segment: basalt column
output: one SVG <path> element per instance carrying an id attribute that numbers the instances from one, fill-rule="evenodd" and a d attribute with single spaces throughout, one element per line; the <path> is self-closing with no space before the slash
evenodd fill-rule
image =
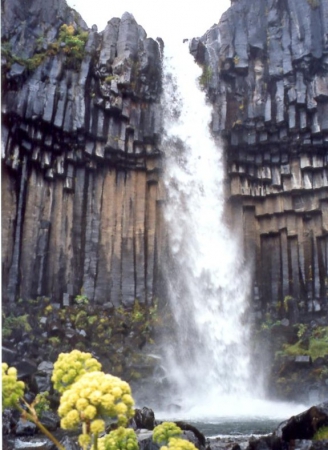
<path id="1" fill-rule="evenodd" d="M 224 138 L 228 176 L 228 197 L 233 214 L 243 225 L 246 259 L 249 264 L 254 264 L 254 289 L 255 307 L 268 312 L 278 312 L 288 296 L 296 298 L 300 312 L 322 311 L 327 308 L 328 274 L 328 2 L 324 0 L 238 0 L 203 37 L 192 41 L 191 51 L 203 68 L 201 80 L 214 106 L 212 127 L 213 133 Z"/>
<path id="2" fill-rule="evenodd" d="M 90 31 L 79 15 L 60 0 L 50 6 L 50 2 L 35 1 L 27 8 L 18 1 L 6 0 L 3 7 L 2 23 L 3 57 L 3 90 L 2 249 L 2 284 L 5 301 L 13 301 L 17 298 L 30 299 L 45 295 L 58 302 L 67 302 L 76 295 L 83 294 L 93 302 L 129 305 L 136 299 L 150 303 L 154 296 L 158 244 L 159 192 L 160 154 L 158 143 L 161 121 L 159 102 L 161 87 L 161 44 L 148 37 L 130 14 L 110 20 L 104 31 L 99 34 L 94 26 Z"/>

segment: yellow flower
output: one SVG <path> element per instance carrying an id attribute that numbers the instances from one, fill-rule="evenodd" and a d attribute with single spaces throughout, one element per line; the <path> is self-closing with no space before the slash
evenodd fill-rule
<path id="1" fill-rule="evenodd" d="M 102 399 L 102 395 L 101 391 L 97 390 L 96 390 L 92 392 L 90 392 L 92 393 L 88 396 L 91 402 L 95 405 L 96 405 L 100 404 Z"/>
<path id="2" fill-rule="evenodd" d="M 95 420 L 91 423 L 90 428 L 91 432 L 95 434 L 98 434 L 104 431 L 105 429 L 105 423 L 103 420 L 99 419 Z"/>
<path id="3" fill-rule="evenodd" d="M 94 406 L 90 405 L 83 411 L 83 417 L 90 420 L 94 419 L 97 413 L 97 410 Z"/>
<path id="4" fill-rule="evenodd" d="M 124 414 L 126 413 L 128 409 L 126 405 L 122 402 L 118 403 L 115 407 L 115 411 L 116 409 L 117 414 Z"/>
<path id="5" fill-rule="evenodd" d="M 89 435 L 85 434 L 81 434 L 78 439 L 79 445 L 82 447 L 84 447 L 90 444 L 91 442 L 91 437 Z"/>
<path id="6" fill-rule="evenodd" d="M 84 398 L 79 398 L 76 403 L 76 405 L 75 403 L 77 409 L 80 410 L 84 410 L 89 404 L 88 400 Z"/>

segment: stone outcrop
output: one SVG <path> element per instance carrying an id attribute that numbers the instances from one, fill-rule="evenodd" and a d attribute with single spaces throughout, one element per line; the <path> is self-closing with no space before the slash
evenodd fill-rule
<path id="1" fill-rule="evenodd" d="M 277 314 L 283 307 L 283 302 L 289 295 L 297 300 L 298 309 L 305 314 L 326 310 L 328 291 L 328 121 L 328 3 L 324 0 L 253 0 L 238 0 L 204 36 L 191 42 L 190 50 L 204 70 L 201 80 L 214 107 L 212 132 L 224 138 L 226 145 L 227 168 L 230 182 L 227 194 L 235 222 L 243 224 L 246 258 L 254 267 L 254 288 L 255 308 Z"/>
<path id="2" fill-rule="evenodd" d="M 163 249 L 161 210 L 162 199 L 160 138 L 161 132 L 161 40 L 150 39 L 129 13 L 109 21 L 105 30 L 99 33 L 95 26 L 89 30 L 81 17 L 62 0 L 50 3 L 35 0 L 30 4 L 23 4 L 18 0 L 4 0 L 2 19 L 2 132 L 3 156 L 2 183 L 2 281 L 5 301 L 46 296 L 67 306 L 72 298 L 81 293 L 95 302 L 131 305 L 136 297 L 141 302 L 150 303 L 159 287 L 158 263 Z M 214 107 L 212 132 L 225 140 L 229 181 L 227 191 L 233 222 L 243 224 L 246 259 L 254 268 L 254 306 L 259 318 L 264 311 L 280 316 L 288 298 L 294 297 L 293 318 L 327 310 L 328 246 L 328 5 L 326 0 L 238 0 L 204 36 L 191 42 L 191 52 L 203 67 L 201 80 Z"/>
<path id="3" fill-rule="evenodd" d="M 89 31 L 81 17 L 62 0 L 51 2 L 36 0 L 25 4 L 18 0 L 4 0 L 2 19 L 2 68 L 3 72 L 2 123 L 3 164 L 2 179 L 2 282 L 5 302 L 20 298 L 26 299 L 46 296 L 68 305 L 72 297 L 82 294 L 99 303 L 111 301 L 113 305 L 130 304 L 137 298 L 141 302 L 152 302 L 156 272 L 156 241 L 159 232 L 158 221 L 160 192 L 157 179 L 161 168 L 158 144 L 161 122 L 159 103 L 161 88 L 161 44 L 148 37 L 129 12 L 109 21 L 104 31 L 99 34 L 95 26 Z"/>

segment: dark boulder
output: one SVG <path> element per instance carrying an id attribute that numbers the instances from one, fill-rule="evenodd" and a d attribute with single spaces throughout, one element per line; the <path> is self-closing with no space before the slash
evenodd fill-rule
<path id="1" fill-rule="evenodd" d="M 141 409 L 136 409 L 134 418 L 135 424 L 137 429 L 142 429 L 153 430 L 155 426 L 155 417 L 154 412 L 150 408 L 144 407 L 140 410 Z"/>
<path id="2" fill-rule="evenodd" d="M 321 427 L 328 426 L 328 402 L 325 402 L 318 405 L 313 406 L 306 411 L 296 416 L 291 417 L 289 420 L 280 424 L 275 434 L 283 439 L 281 440 L 288 442 L 296 439 L 307 440 L 312 439 L 317 430 Z"/>

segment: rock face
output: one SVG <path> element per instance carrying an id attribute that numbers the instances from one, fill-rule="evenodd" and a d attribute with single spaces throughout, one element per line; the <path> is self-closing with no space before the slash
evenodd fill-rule
<path id="1" fill-rule="evenodd" d="M 219 24 L 213 26 L 202 38 L 191 41 L 191 52 L 203 67 L 201 80 L 214 106 L 212 129 L 214 133 L 225 138 L 229 181 L 228 196 L 232 212 L 232 220 L 243 225 L 246 259 L 254 265 L 254 306 L 260 310 L 275 313 L 283 308 L 283 301 L 289 296 L 295 298 L 300 313 L 321 312 L 327 309 L 328 237 L 328 6 L 327 0 L 239 0 L 223 15 Z"/>
<path id="2" fill-rule="evenodd" d="M 160 288 L 159 266 L 164 245 L 161 205 L 164 195 L 161 183 L 161 41 L 150 39 L 129 13 L 109 21 L 104 31 L 99 33 L 94 25 L 90 31 L 81 17 L 62 0 L 51 2 L 35 0 L 23 4 L 18 0 L 4 0 L 2 19 L 2 132 L 3 156 L 2 183 L 2 284 L 5 303 L 47 296 L 56 304 L 68 306 L 72 297 L 83 293 L 92 303 L 131 306 L 135 299 L 149 305 Z M 325 314 L 327 310 L 328 246 L 328 0 L 238 0 L 202 38 L 191 41 L 191 52 L 203 67 L 201 81 L 213 105 L 212 133 L 225 139 L 228 175 L 227 192 L 233 223 L 242 224 L 246 259 L 254 268 L 254 308 L 260 316 L 267 312 L 280 318 L 284 315 L 291 325 L 312 314 Z"/>
<path id="3" fill-rule="evenodd" d="M 2 19 L 3 118 L 2 231 L 3 288 L 5 301 L 13 302 L 17 297 L 26 299 L 44 295 L 60 302 L 81 293 L 100 304 L 110 300 L 115 305 L 132 303 L 136 298 L 141 302 L 150 302 L 153 297 L 154 281 L 156 277 L 156 241 L 159 231 L 157 224 L 159 212 L 158 174 L 160 169 L 158 142 L 161 121 L 159 103 L 161 88 L 161 43 L 151 40 L 130 13 L 110 20 L 103 32 L 98 33 L 95 26 L 89 31 L 81 17 L 62 0 L 51 2 L 37 0 L 23 4 L 18 0 L 4 0 Z"/>

